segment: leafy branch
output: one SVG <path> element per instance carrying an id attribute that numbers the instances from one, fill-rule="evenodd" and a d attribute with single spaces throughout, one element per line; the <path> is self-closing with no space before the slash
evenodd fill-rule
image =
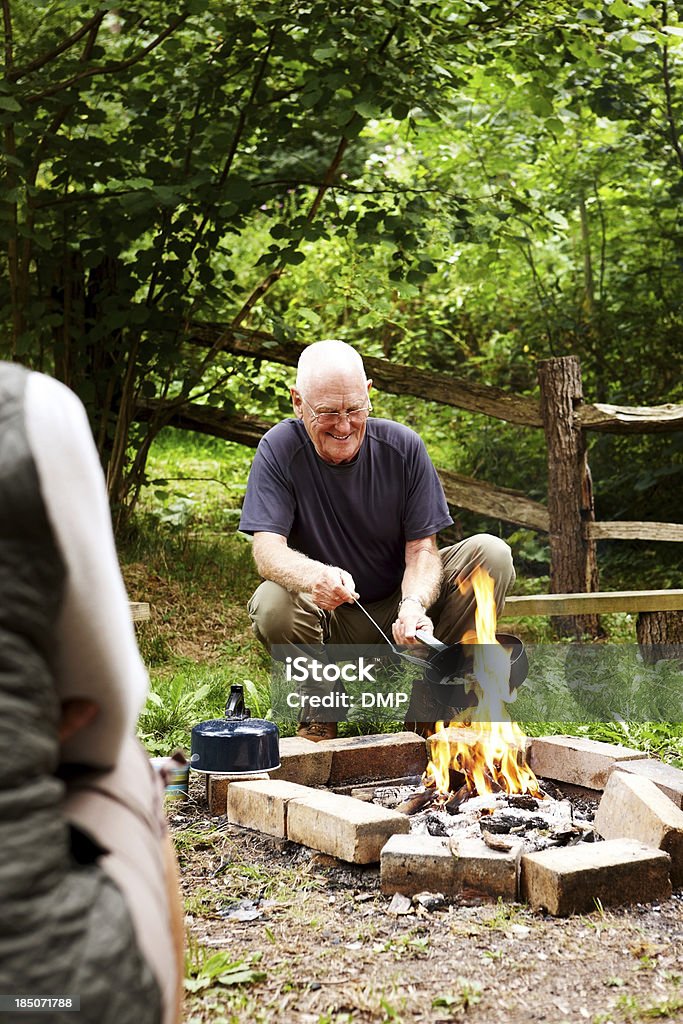
<path id="1" fill-rule="evenodd" d="M 16 81 L 40 69 L 73 46 L 95 26 L 99 26 L 104 16 L 104 12 L 98 12 L 77 30 L 52 49 L 36 58 L 28 64 L 21 67 L 14 67 L 9 70 L 6 77 L 9 81 Z M 3 5 L 8 4 L 8 0 L 3 0 Z"/>
<path id="2" fill-rule="evenodd" d="M 171 35 L 188 19 L 189 14 L 183 14 L 178 17 L 148 44 L 131 57 L 126 59 L 95 67 L 89 68 L 67 79 L 48 87 L 40 92 L 29 95 L 26 99 L 27 103 L 34 104 L 81 83 L 97 75 L 118 73 L 137 64 Z"/>
<path id="3" fill-rule="evenodd" d="M 683 147 L 681 143 L 673 107 L 673 93 L 669 60 L 669 46 L 665 40 L 662 47 L 662 71 L 665 94 L 666 112 L 670 141 L 682 170 L 683 168 Z M 667 4 L 665 1 L 662 5 L 662 26 L 666 27 L 668 20 Z"/>

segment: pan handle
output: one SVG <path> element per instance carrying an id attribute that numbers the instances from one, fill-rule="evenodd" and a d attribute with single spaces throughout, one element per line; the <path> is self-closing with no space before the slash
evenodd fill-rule
<path id="1" fill-rule="evenodd" d="M 431 649 L 438 652 L 446 650 L 449 646 L 440 641 L 431 634 L 423 630 L 417 630 L 414 636 Z"/>

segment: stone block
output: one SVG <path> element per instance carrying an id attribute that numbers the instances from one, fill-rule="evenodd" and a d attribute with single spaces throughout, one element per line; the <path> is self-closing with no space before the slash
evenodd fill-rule
<path id="1" fill-rule="evenodd" d="M 342 860 L 361 864 L 379 862 L 382 848 L 392 834 L 408 832 L 410 827 L 409 818 L 401 813 L 356 800 L 351 797 L 318 790 L 309 790 L 307 795 L 290 801 L 287 810 L 287 839 L 303 844 Z"/>
<path id="2" fill-rule="evenodd" d="M 537 776 L 561 782 L 565 782 L 595 790 L 601 790 L 605 787 L 610 770 L 615 763 L 646 758 L 644 753 L 624 746 L 605 743 L 581 737 L 562 736 L 531 738 L 527 752 L 527 759 L 530 766 Z"/>
<path id="3" fill-rule="evenodd" d="M 683 809 L 683 770 L 667 764 L 659 760 L 651 758 L 643 758 L 638 760 L 615 764 L 610 771 L 619 770 L 651 780 L 661 791 L 679 807 Z"/>
<path id="4" fill-rule="evenodd" d="M 227 793 L 229 785 L 234 782 L 242 782 L 247 781 L 244 774 L 220 775 L 211 773 L 205 776 L 206 797 L 209 807 L 210 816 L 227 815 Z M 268 780 L 268 776 L 265 772 L 249 777 L 248 781 Z"/>
<path id="5" fill-rule="evenodd" d="M 229 822 L 256 830 L 266 834 L 282 838 L 287 837 L 287 808 L 290 800 L 317 792 L 310 788 L 282 780 L 267 779 L 263 781 L 249 781 L 233 782 L 229 785 L 227 793 L 227 810 Z"/>
<path id="6" fill-rule="evenodd" d="M 672 894 L 669 876 L 670 859 L 668 854 L 630 839 L 616 839 L 602 842 L 550 849 L 521 856 L 521 896 L 535 908 L 544 908 L 554 916 L 566 916 L 577 913 L 587 913 L 596 909 L 597 901 L 604 907 L 667 899 Z"/>
<path id="7" fill-rule="evenodd" d="M 376 780 L 421 774 L 426 767 L 427 761 L 425 740 L 410 731 L 401 733 L 346 737 L 324 742 L 325 749 L 332 752 L 332 763 L 328 785 L 337 786 L 368 780 Z"/>
<path id="8" fill-rule="evenodd" d="M 517 900 L 519 868 L 522 846 L 517 844 L 509 851 L 500 851 L 492 849 L 478 836 L 450 840 L 450 847 L 454 862 L 456 892 L 469 891 L 490 896 L 499 896 L 511 901 Z"/>
<path id="9" fill-rule="evenodd" d="M 512 901 L 517 898 L 519 861 L 521 853 L 521 844 L 509 852 L 493 851 L 478 836 L 454 840 L 424 835 L 396 835 L 391 838 L 381 852 L 380 870 L 382 891 L 388 894 L 396 892 L 411 896 L 423 891 L 440 892 L 447 896 L 463 893 L 505 898 Z"/>
<path id="10" fill-rule="evenodd" d="M 440 892 L 446 895 L 451 893 L 454 875 L 453 864 L 453 856 L 450 851 L 448 839 L 425 835 L 398 834 L 392 836 L 381 850 L 380 869 L 381 889 L 383 893 L 390 894 L 398 892 L 410 896 L 422 891 Z"/>
<path id="11" fill-rule="evenodd" d="M 671 881 L 674 888 L 683 887 L 683 811 L 678 807 L 648 778 L 616 770 L 610 776 L 598 808 L 594 823 L 595 829 L 604 839 L 629 838 L 667 852 L 671 858 Z"/>
<path id="12" fill-rule="evenodd" d="M 279 744 L 281 767 L 269 773 L 271 778 L 313 787 L 328 785 L 332 763 L 332 753 L 327 742 L 316 742 L 296 736 L 281 738 Z"/>

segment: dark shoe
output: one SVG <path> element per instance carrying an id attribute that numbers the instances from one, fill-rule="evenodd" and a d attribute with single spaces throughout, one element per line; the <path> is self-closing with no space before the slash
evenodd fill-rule
<path id="1" fill-rule="evenodd" d="M 337 724 L 334 722 L 328 722 L 313 721 L 309 722 L 301 722 L 297 729 L 297 736 L 316 742 L 333 739 L 337 737 Z"/>

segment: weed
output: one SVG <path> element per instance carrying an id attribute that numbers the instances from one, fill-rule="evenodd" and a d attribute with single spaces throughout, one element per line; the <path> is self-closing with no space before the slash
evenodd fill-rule
<path id="1" fill-rule="evenodd" d="M 459 991 L 454 994 L 446 994 L 436 997 L 432 1002 L 432 1008 L 445 1008 L 452 1012 L 465 1012 L 479 1003 L 482 997 L 482 989 L 480 984 L 463 978 L 458 978 Z"/>
<path id="2" fill-rule="evenodd" d="M 196 953 L 197 957 L 185 979 L 184 986 L 187 991 L 194 993 L 213 987 L 247 984 L 263 980 L 266 976 L 265 972 L 254 969 L 254 965 L 260 961 L 261 953 L 253 953 L 240 960 L 232 960 L 229 951 L 212 952 L 197 946 Z"/>
<path id="3" fill-rule="evenodd" d="M 373 952 L 391 952 L 397 960 L 405 957 L 413 959 L 416 958 L 421 958 L 427 955 L 429 948 L 429 937 L 419 935 L 414 929 L 397 938 L 391 938 L 382 945 L 373 947 Z"/>
<path id="4" fill-rule="evenodd" d="M 629 1021 L 641 1021 L 662 1019 L 680 1020 L 679 1012 L 683 1007 L 683 998 L 675 996 L 667 999 L 644 1005 L 634 996 L 622 995 L 617 1002 L 618 1008 L 623 1011 Z"/>
<path id="5" fill-rule="evenodd" d="M 487 927 L 493 929 L 500 929 L 504 931 L 508 930 L 510 924 L 516 922 L 520 916 L 522 908 L 514 904 L 507 903 L 499 896 L 497 903 L 490 916 L 486 917 L 482 923 Z"/>
<path id="6" fill-rule="evenodd" d="M 217 894 L 214 888 L 206 886 L 196 886 L 191 895 L 186 898 L 184 902 L 186 913 L 190 914 L 194 917 L 211 917 L 218 908 L 217 899 Z"/>
<path id="7" fill-rule="evenodd" d="M 201 848 L 209 848 L 217 844 L 218 842 L 225 841 L 225 834 L 217 829 L 204 830 L 194 827 L 189 827 L 185 829 L 178 830 L 173 833 L 173 842 L 177 853 L 182 853 L 189 850 L 195 850 Z"/>

